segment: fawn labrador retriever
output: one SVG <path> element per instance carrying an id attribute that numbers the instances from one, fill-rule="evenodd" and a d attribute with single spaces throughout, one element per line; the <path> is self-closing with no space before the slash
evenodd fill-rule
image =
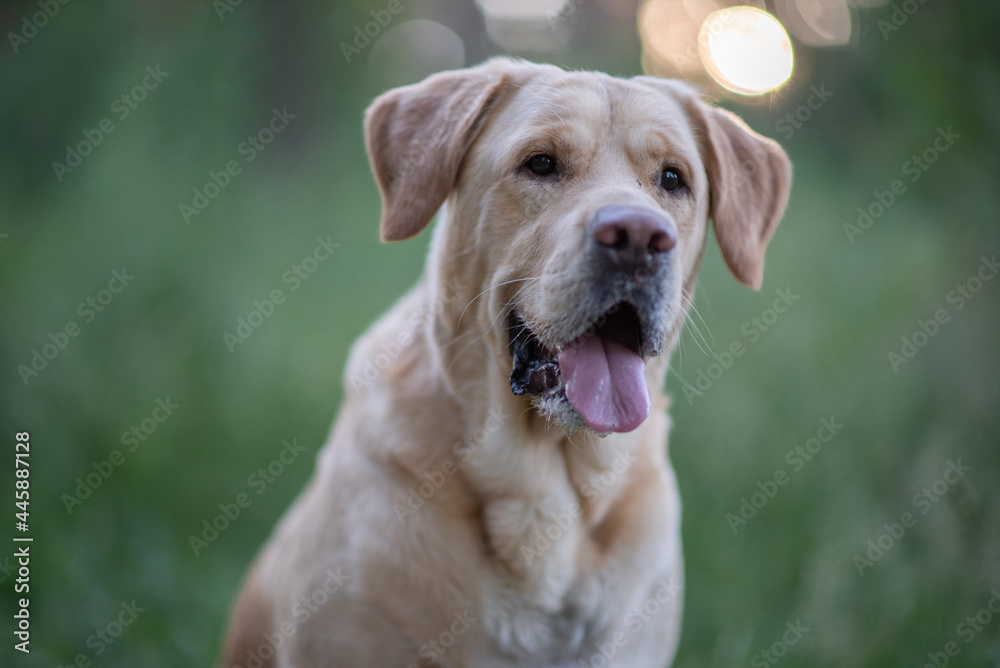
<path id="1" fill-rule="evenodd" d="M 662 667 L 671 663 L 678 642 L 682 603 L 681 505 L 666 451 L 668 401 L 661 389 L 693 292 L 710 218 L 730 272 L 747 287 L 760 288 L 766 245 L 783 212 L 790 188 L 790 165 L 784 152 L 726 111 L 706 105 L 687 84 L 643 76 L 625 79 L 499 58 L 474 68 L 442 73 L 380 96 L 365 118 L 366 144 L 382 199 L 381 238 L 389 242 L 417 235 L 441 209 L 423 276 L 409 292 L 355 344 L 347 364 L 343 406 L 310 484 L 281 522 L 254 565 L 237 602 L 225 648 L 226 668 L 599 666 Z"/>

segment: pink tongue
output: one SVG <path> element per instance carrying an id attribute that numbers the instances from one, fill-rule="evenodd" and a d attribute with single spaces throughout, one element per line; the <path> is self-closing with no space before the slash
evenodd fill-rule
<path id="1" fill-rule="evenodd" d="M 644 363 L 638 354 L 626 347 L 613 342 L 606 342 L 594 334 L 587 334 L 576 344 L 561 351 L 558 358 L 567 398 L 590 428 L 598 432 L 628 432 L 637 428 L 649 414 L 650 399 L 645 377 Z"/>

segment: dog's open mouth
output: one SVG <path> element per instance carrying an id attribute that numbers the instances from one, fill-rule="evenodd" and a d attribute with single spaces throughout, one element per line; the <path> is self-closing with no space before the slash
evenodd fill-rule
<path id="1" fill-rule="evenodd" d="M 565 400 L 588 427 L 599 433 L 632 431 L 644 421 L 650 410 L 650 398 L 645 376 L 645 363 L 641 354 L 643 347 L 643 328 L 635 308 L 626 301 L 612 308 L 570 343 L 557 350 L 551 350 L 538 339 L 518 313 L 512 312 L 509 321 L 509 350 L 514 362 L 510 382 L 512 392 L 517 395 L 535 395 L 550 403 Z"/>

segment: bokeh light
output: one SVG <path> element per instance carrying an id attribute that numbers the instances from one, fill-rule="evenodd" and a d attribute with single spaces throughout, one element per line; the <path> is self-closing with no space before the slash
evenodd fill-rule
<path id="1" fill-rule="evenodd" d="M 492 41 L 510 52 L 547 52 L 561 50 L 567 45 L 572 25 L 570 19 L 577 6 L 570 0 L 475 0 L 484 16 L 486 30 Z"/>
<path id="2" fill-rule="evenodd" d="M 853 19 L 850 9 L 845 0 L 776 0 L 776 13 L 784 25 L 797 41 L 813 47 L 829 47 L 846 45 L 851 41 Z"/>
<path id="3" fill-rule="evenodd" d="M 777 89 L 790 78 L 793 68 L 793 57 L 790 39 L 779 21 L 766 12 L 752 7 L 736 6 L 713 12 L 702 24 L 698 38 L 699 53 L 706 70 L 715 81 L 728 90 L 744 95 L 759 95 Z"/>
<path id="4" fill-rule="evenodd" d="M 465 50 L 463 40 L 452 30 L 439 22 L 420 19 L 405 22 L 390 28 L 372 47 L 369 65 L 390 86 L 402 85 L 414 83 L 435 72 L 461 68 L 465 63 Z"/>
<path id="5" fill-rule="evenodd" d="M 638 17 L 639 32 L 642 38 L 647 71 L 657 74 L 670 73 L 685 77 L 697 78 L 703 76 L 704 71 L 698 49 L 698 35 L 702 23 L 708 15 L 725 6 L 716 0 L 648 0 L 640 9 Z"/>

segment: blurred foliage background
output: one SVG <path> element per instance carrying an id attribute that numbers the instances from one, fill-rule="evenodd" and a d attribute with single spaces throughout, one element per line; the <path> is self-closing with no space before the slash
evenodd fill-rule
<path id="1" fill-rule="evenodd" d="M 307 478 L 339 403 L 343 362 L 350 343 L 417 278 L 430 235 L 389 247 L 377 243 L 378 197 L 363 148 L 361 114 L 375 94 L 440 69 L 472 64 L 508 48 L 525 57 L 626 76 L 641 73 L 644 59 L 633 0 L 580 0 L 546 30 L 500 35 L 476 5 L 459 0 L 403 0 L 401 13 L 347 61 L 343 46 L 388 3 L 377 0 L 325 2 L 238 0 L 79 1 L 61 5 L 31 37 L 26 25 L 45 3 L 17 1 L 0 5 L 0 333 L 3 532 L 13 534 L 13 433 L 31 431 L 32 654 L 15 653 L 5 631 L 0 665 L 61 667 L 82 653 L 99 666 L 210 666 L 245 567 Z M 674 397 L 671 449 L 684 502 L 687 603 L 678 667 L 772 665 L 758 653 L 780 640 L 789 621 L 810 629 L 780 660 L 788 666 L 921 666 L 953 640 L 961 650 L 949 665 L 1000 666 L 1000 617 L 968 636 L 958 626 L 984 608 L 1000 583 L 1000 280 L 986 281 L 960 311 L 947 297 L 1000 251 L 1000 50 L 1000 5 L 992 0 L 908 2 L 852 8 L 850 40 L 836 49 L 795 44 L 796 70 L 787 86 L 759 98 L 738 98 L 700 81 L 761 133 L 780 139 L 796 165 L 791 205 L 769 249 L 764 288 L 755 294 L 731 279 L 713 243 L 708 246 L 696 302 L 701 335 L 688 331 L 667 387 Z M 196 557 L 188 539 L 239 493 L 251 491 L 253 503 Z M 288 298 L 231 353 L 222 339 L 276 287 Z M 257 493 L 247 480 L 293 438 L 307 451 Z M 313 251 L 319 236 L 341 246 L 293 292 L 281 277 Z M 789 479 L 744 526 L 726 520 L 781 468 Z M 785 458 L 832 417 L 844 427 L 798 471 Z M 233 159 L 242 169 L 187 223 L 180 209 Z M 860 575 L 856 562 L 905 511 L 917 522 Z M 844 230 L 897 179 L 907 188 L 860 236 Z M 889 361 L 939 308 L 950 318 L 904 365 Z M 277 108 L 295 116 L 249 163 L 240 145 L 267 125 Z M 940 128 L 960 136 L 913 182 L 904 164 L 933 145 Z M 117 449 L 125 460 L 79 505 L 65 499 Z M 52 168 L 107 118 L 114 128 L 69 172 Z M 960 459 L 970 470 L 925 508 L 913 499 Z M 123 119 L 119 98 L 141 84 L 149 67 L 167 73 Z M 143 610 L 111 645 L 94 638 L 132 601 Z M 0 564 L 3 627 L 12 628 L 14 574 L 10 558 Z M 807 106 L 814 86 L 834 93 L 789 135 L 781 120 Z M 66 343 L 36 376 L 18 370 L 53 340 Z M 761 331 L 779 288 L 800 298 Z M 736 340 L 747 350 L 724 370 L 710 366 Z M 903 6 L 916 10 L 893 32 L 879 26 Z M 702 373 L 717 375 L 700 397 L 683 389 Z M 135 276 L 119 294 L 100 292 L 121 271 Z M 121 440 L 134 427 L 146 433 L 133 452 Z M 179 406 L 159 423 L 158 400 Z M 77 336 L 60 338 L 69 320 L 80 326 Z M 113 296 L 100 312 L 85 303 Z"/>

